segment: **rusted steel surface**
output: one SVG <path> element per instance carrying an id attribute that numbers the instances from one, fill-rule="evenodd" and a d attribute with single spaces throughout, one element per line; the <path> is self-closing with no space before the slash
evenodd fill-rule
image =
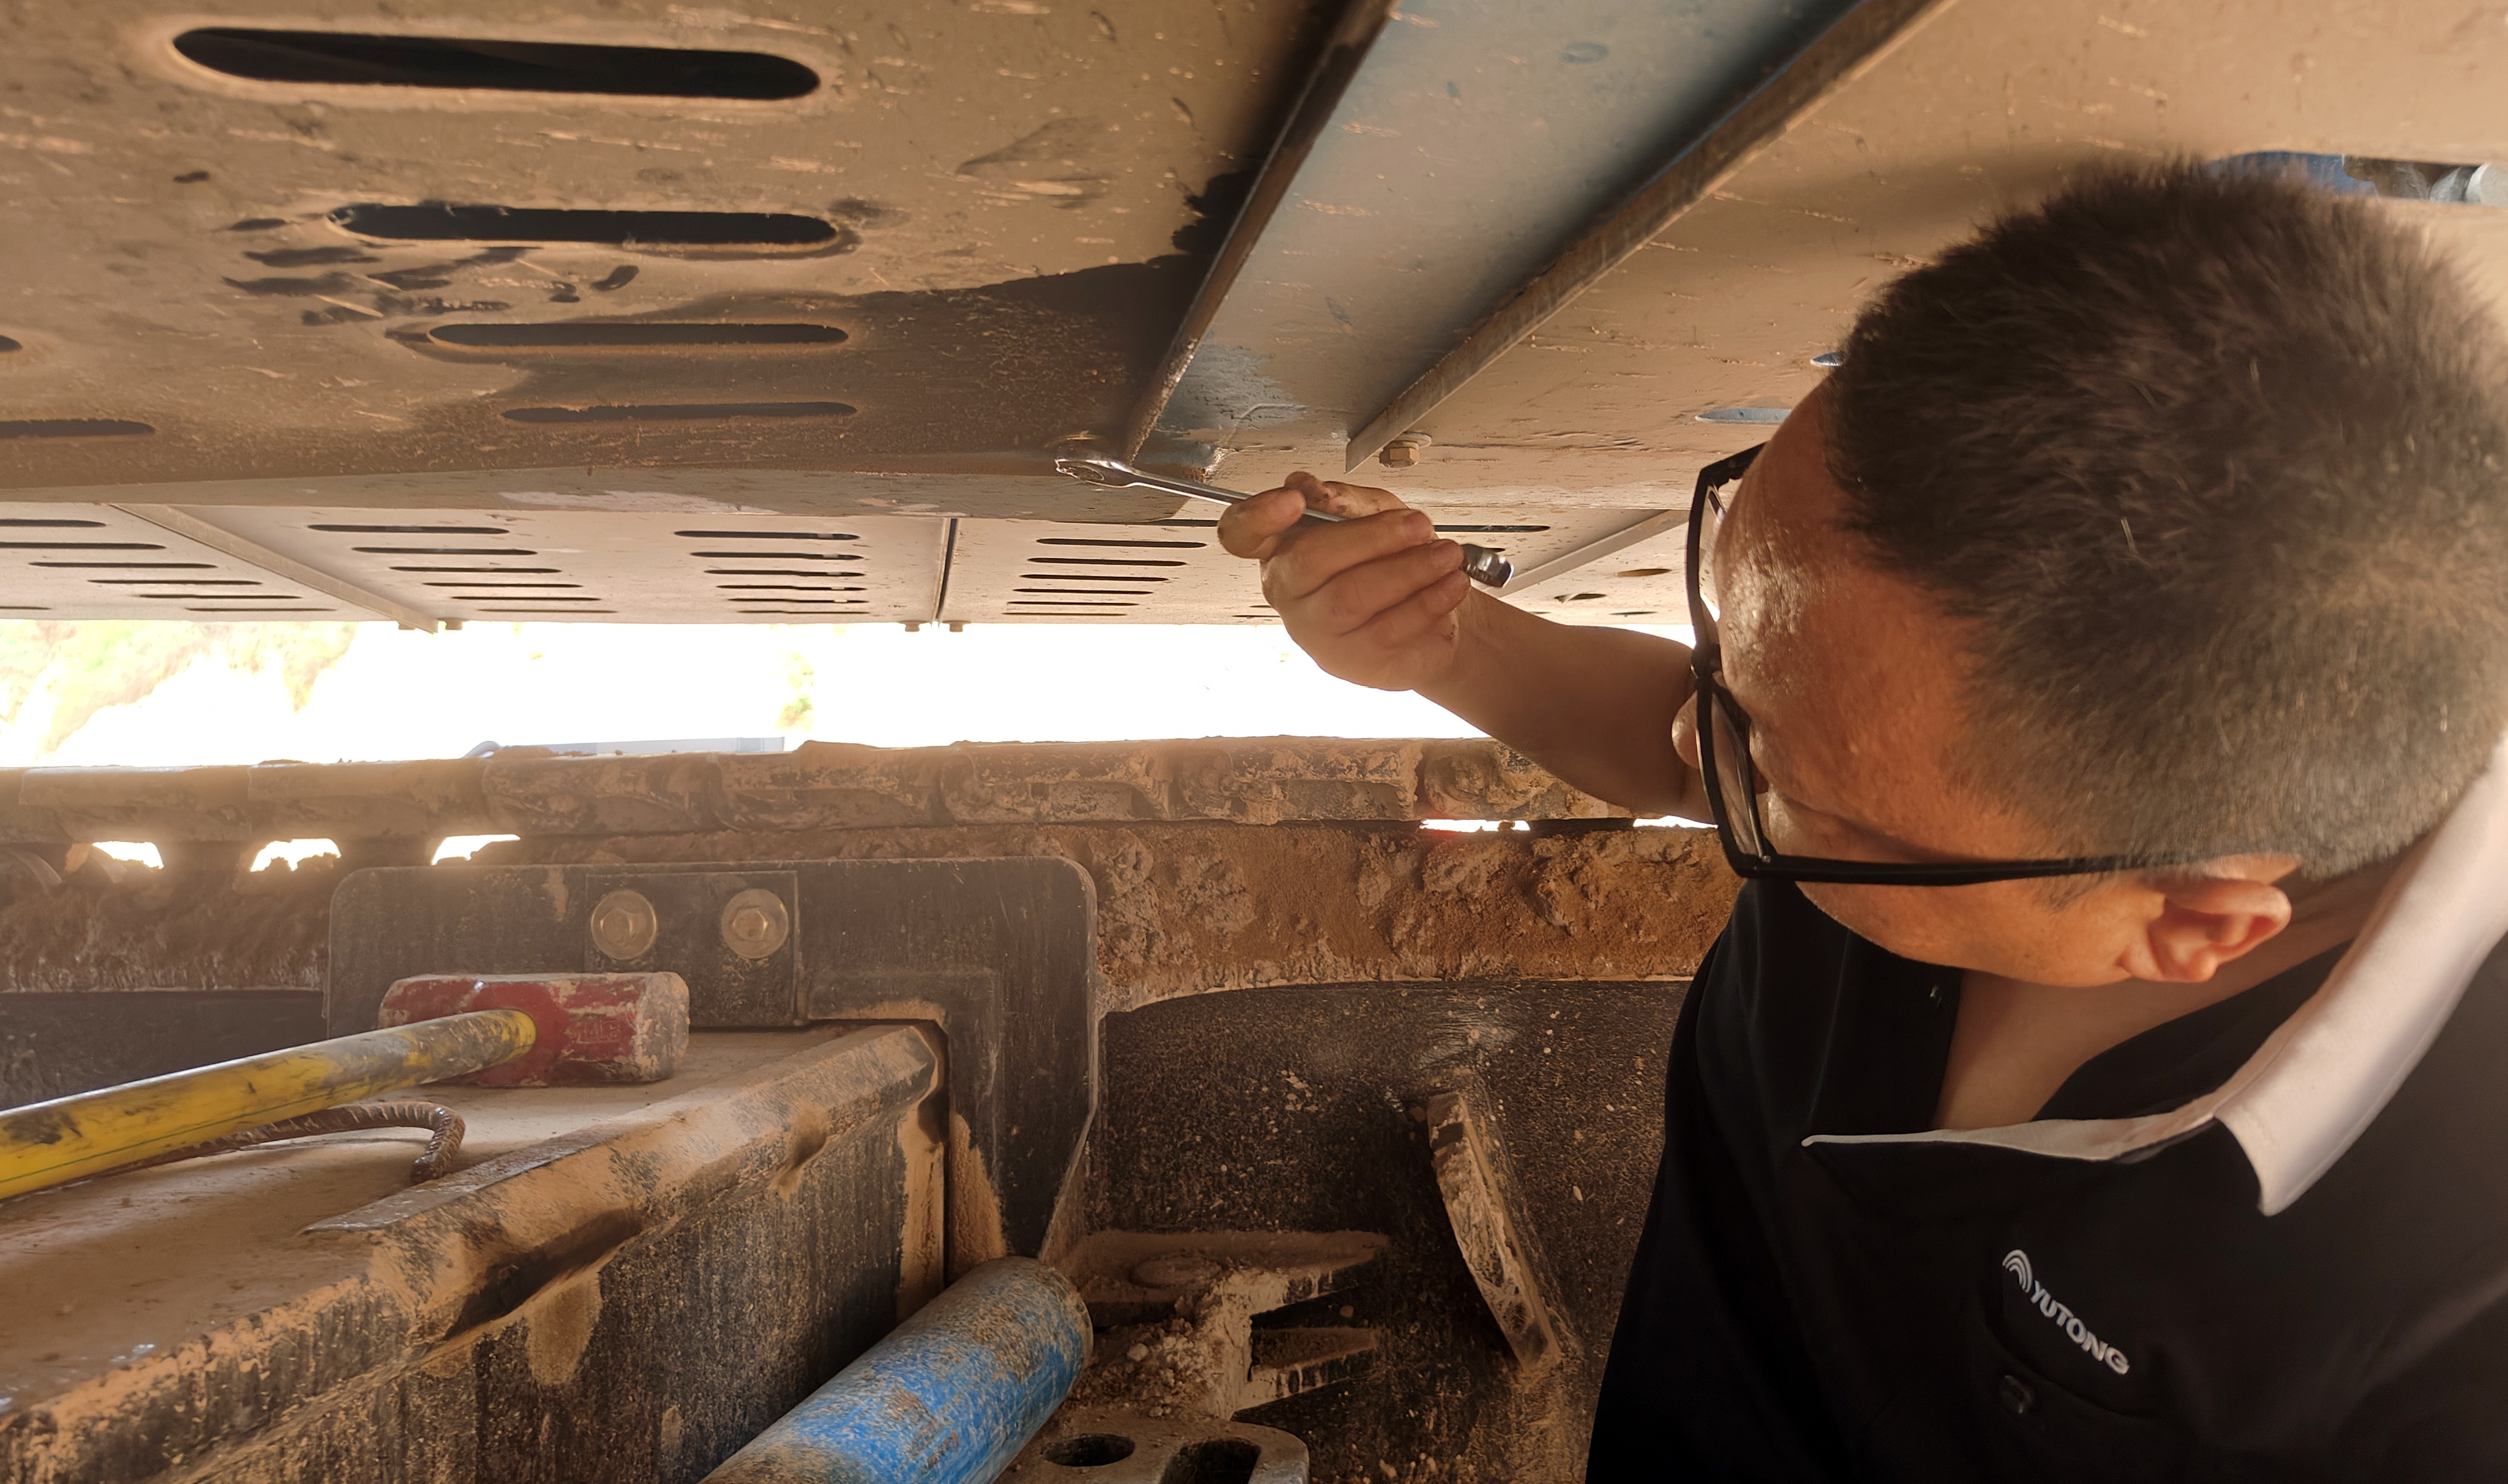
<path id="1" fill-rule="evenodd" d="M 936 1089 L 939 1057 L 921 1030 L 896 1027 L 712 1037 L 678 1080 L 650 1088 L 444 1091 L 485 1162 L 408 1190 L 406 1142 L 387 1136 L 248 1151 L 0 1204 L 0 1290 L 47 1298 L 13 1310 L 0 1352 L 10 1401 L 0 1412 L 0 1481 L 96 1484 L 204 1477 L 242 1481 L 694 1481 L 929 1298 L 940 1280 L 940 1144 L 925 1101 Z"/>

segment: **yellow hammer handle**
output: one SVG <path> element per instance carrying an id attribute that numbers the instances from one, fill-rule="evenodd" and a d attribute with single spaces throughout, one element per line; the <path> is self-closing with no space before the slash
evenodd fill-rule
<path id="1" fill-rule="evenodd" d="M 0 1199 L 86 1178 L 163 1153 L 385 1092 L 471 1073 L 514 1058 L 531 1050 L 536 1034 L 534 1020 L 519 1009 L 468 1013 L 322 1041 L 0 1112 Z"/>

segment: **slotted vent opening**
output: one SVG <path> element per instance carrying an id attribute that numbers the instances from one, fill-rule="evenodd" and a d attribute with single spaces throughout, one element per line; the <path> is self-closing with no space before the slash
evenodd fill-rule
<path id="1" fill-rule="evenodd" d="M 354 524 L 315 523 L 306 528 L 317 532 L 339 534 L 379 535 L 496 536 L 508 536 L 512 534 L 507 528 L 495 526 L 355 524 Z"/>
<path id="2" fill-rule="evenodd" d="M 535 549 L 509 548 L 410 546 L 361 546 L 350 547 L 359 554 L 428 556 L 512 557 L 531 557 L 540 554 Z"/>
<path id="3" fill-rule="evenodd" d="M 780 531 L 682 530 L 673 533 L 678 537 L 695 539 L 856 541 L 862 538 L 857 534 Z M 699 555 L 712 555 L 716 553 L 695 553 Z"/>
<path id="4" fill-rule="evenodd" d="M 87 541 L 65 540 L 52 541 L 30 540 L 0 540 L 0 549 L 30 550 L 161 551 L 166 548 L 156 543 L 125 541 Z"/>
<path id="5" fill-rule="evenodd" d="M 364 203 L 341 206 L 330 213 L 330 221 L 351 234 L 377 240 L 531 243 L 572 242 L 622 247 L 823 247 L 859 241 L 852 232 L 820 218 L 788 213 L 544 208 L 440 203 L 402 204 Z"/>
<path id="6" fill-rule="evenodd" d="M 389 570 L 394 572 L 416 574 L 536 575 L 562 575 L 562 570 L 553 568 L 528 567 L 473 567 L 394 565 Z M 428 584 L 433 585 L 468 585 L 464 584 Z"/>
<path id="7" fill-rule="evenodd" d="M 36 560 L 27 564 L 34 568 L 132 571 L 214 570 L 214 564 L 194 562 L 82 561 Z M 4 543 L 13 546 L 22 546 L 33 543 Z M 163 549 L 158 547 L 147 547 L 141 549 Z"/>
<path id="8" fill-rule="evenodd" d="M 1189 540 L 1157 540 L 1058 537 L 1038 538 L 1037 543 L 1043 545 L 1124 548 L 1138 549 L 1200 549 L 1208 546 L 1208 542 Z"/>
<path id="9" fill-rule="evenodd" d="M 263 586 L 259 579 L 234 578 L 203 578 L 162 576 L 144 577 L 92 577 L 87 579 L 92 585 L 122 586 L 172 586 L 195 587 L 221 586 Z"/>
<path id="10" fill-rule="evenodd" d="M 861 554 L 846 552 L 824 552 L 788 549 L 773 551 L 700 550 L 689 552 L 691 556 L 708 560 L 763 561 L 805 560 L 828 562 L 859 562 L 865 559 Z"/>
<path id="11" fill-rule="evenodd" d="M 834 326 L 801 323 L 587 322 L 548 324 L 455 324 L 436 327 L 426 338 L 436 343 L 464 349 L 590 350 L 723 346 L 832 346 L 848 340 L 847 332 Z"/>
<path id="12" fill-rule="evenodd" d="M 461 588 L 473 590 L 504 590 L 515 589 L 535 590 L 579 589 L 583 584 L 572 582 L 461 582 L 446 580 L 432 580 L 421 584 L 432 588 Z"/>
<path id="13" fill-rule="evenodd" d="M 1189 564 L 1180 560 L 1168 559 L 1073 557 L 1029 557 L 1026 561 L 1036 564 L 1049 564 L 1076 566 L 1182 568 Z"/>
<path id="14" fill-rule="evenodd" d="M 799 97 L 814 92 L 822 82 L 814 69 L 786 57 L 756 52 L 527 42 L 492 39 L 205 26 L 178 35 L 172 45 L 187 60 L 226 75 L 258 82 L 732 99 L 769 101 Z"/>
<path id="15" fill-rule="evenodd" d="M 30 420 L 0 420 L 0 439 L 126 436 L 149 435 L 155 432 L 154 427 L 141 422 L 111 419 L 34 419 Z"/>
<path id="16" fill-rule="evenodd" d="M 1546 532 L 1553 528 L 1547 525 L 1438 524 L 1432 528 L 1439 532 L 1498 534 L 1526 534 Z"/>
<path id="17" fill-rule="evenodd" d="M 737 576 L 799 576 L 804 577 L 858 576 L 866 575 L 857 569 L 826 570 L 789 569 L 725 569 L 708 568 L 703 575 Z"/>
<path id="18" fill-rule="evenodd" d="M 96 520 L 66 518 L 45 518 L 0 517 L 0 529 L 100 529 L 105 523 Z"/>
<path id="19" fill-rule="evenodd" d="M 1076 582 L 1096 582 L 1119 580 L 1129 583 L 1162 583 L 1176 580 L 1169 576 L 1126 572 L 1118 574 L 1099 573 L 1020 572 L 1016 579 L 1024 581 L 1052 580 Z"/>
<path id="20" fill-rule="evenodd" d="M 833 401 L 792 401 L 690 404 L 599 404 L 583 407 L 531 407 L 507 409 L 502 415 L 508 420 L 528 424 L 598 424 L 635 422 L 693 422 L 755 419 L 806 419 L 845 417 L 856 412 L 853 406 Z"/>

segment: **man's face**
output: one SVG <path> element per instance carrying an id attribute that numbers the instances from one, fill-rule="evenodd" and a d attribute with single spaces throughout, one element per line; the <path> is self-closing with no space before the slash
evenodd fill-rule
<path id="1" fill-rule="evenodd" d="M 1885 862 L 2013 861 L 2078 853 L 2022 814 L 1953 781 L 1969 725 L 1992 726 L 1992 717 L 1971 718 L 1967 631 L 1918 587 L 1875 569 L 1861 542 L 1840 526 L 1848 499 L 1826 470 L 1824 392 L 1817 391 L 1791 414 L 1732 494 L 1713 557 L 1726 685 L 1751 719 L 1753 761 L 1768 789 L 1759 801 L 1771 842 L 1784 853 Z M 1841 924 L 1903 957 L 2050 984 L 2094 985 L 2129 977 L 2123 962 L 2151 914 L 2152 890 L 2130 877 L 2108 879 L 2058 907 L 2044 882 L 2010 881 L 1951 888 L 1805 884 L 1803 894 Z M 1695 763 L 1691 724 L 1685 715 L 1680 749 Z"/>

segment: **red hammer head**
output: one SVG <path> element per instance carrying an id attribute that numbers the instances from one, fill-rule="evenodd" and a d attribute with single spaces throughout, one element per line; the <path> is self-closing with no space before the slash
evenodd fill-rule
<path id="1" fill-rule="evenodd" d="M 514 1008 L 531 1015 L 536 1028 L 533 1049 L 515 1059 L 453 1081 L 498 1087 L 649 1083 L 671 1077 L 687 1044 L 689 1023 L 688 991 L 681 977 L 672 973 L 477 976 L 446 975 L 409 978 L 395 982 L 383 1000 L 379 1022 L 384 1028 L 468 1012 Z"/>

